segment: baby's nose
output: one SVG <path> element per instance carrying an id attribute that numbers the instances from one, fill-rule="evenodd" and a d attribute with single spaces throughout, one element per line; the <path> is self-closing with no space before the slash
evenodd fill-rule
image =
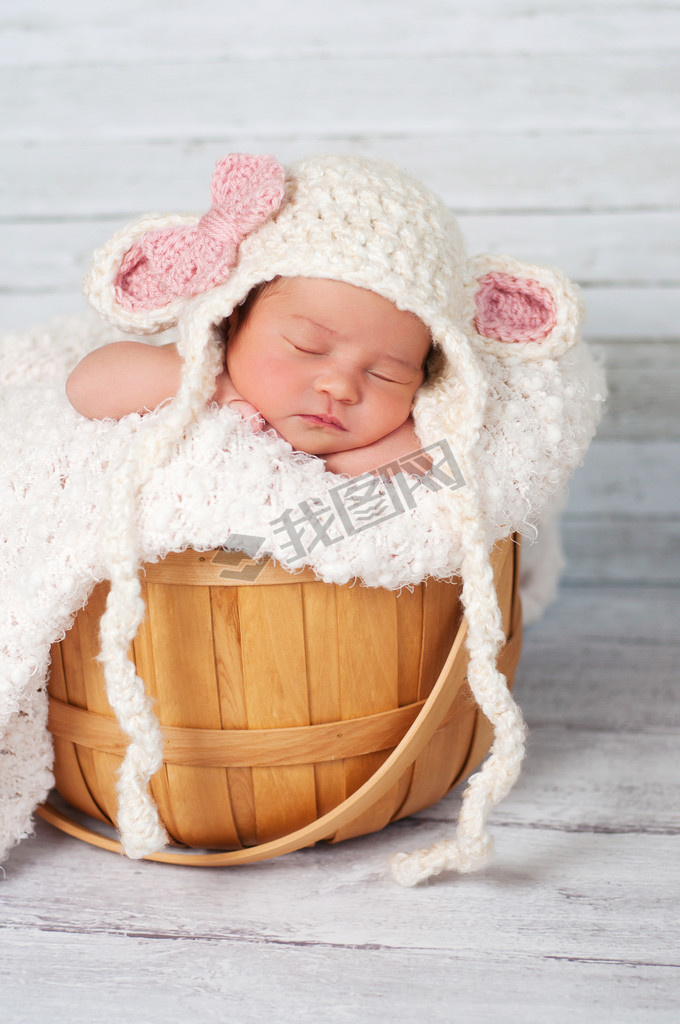
<path id="1" fill-rule="evenodd" d="M 357 383 L 354 379 L 352 373 L 338 368 L 333 370 L 327 370 L 316 377 L 314 385 L 318 393 L 328 393 L 334 400 L 352 404 L 357 401 L 359 392 Z"/>

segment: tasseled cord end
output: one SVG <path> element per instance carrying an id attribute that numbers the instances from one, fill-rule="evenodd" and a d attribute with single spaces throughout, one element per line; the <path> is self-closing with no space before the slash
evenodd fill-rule
<path id="1" fill-rule="evenodd" d="M 397 853 L 389 861 L 392 877 L 403 886 L 414 886 L 446 870 L 468 873 L 479 870 L 487 864 L 493 852 L 493 842 L 485 827 L 486 820 L 493 807 L 508 794 L 518 777 L 525 751 L 526 728 L 520 711 L 508 689 L 507 682 L 496 666 L 498 652 L 504 637 L 488 550 L 478 516 L 471 515 L 464 524 L 464 556 L 461 568 L 463 583 L 462 596 L 468 627 L 466 642 L 470 655 L 467 675 L 468 683 L 478 706 L 494 727 L 494 741 L 490 754 L 479 772 L 472 776 L 464 795 L 455 839 L 441 841 L 433 846 L 410 853 Z"/>
<path id="2" fill-rule="evenodd" d="M 471 661 L 468 672 L 468 681 L 481 709 L 494 726 L 496 735 L 490 755 L 479 772 L 472 776 L 464 795 L 455 840 L 442 840 L 429 848 L 424 848 L 409 854 L 397 853 L 389 861 L 391 873 L 396 881 L 405 886 L 414 886 L 446 870 L 469 873 L 485 868 L 493 853 L 493 840 L 484 827 L 491 808 L 506 796 L 518 778 L 525 751 L 526 728 L 520 711 L 510 695 L 505 679 L 490 661 L 483 654 L 475 664 Z"/>
<path id="3" fill-rule="evenodd" d="M 402 852 L 394 854 L 389 861 L 391 876 L 400 884 L 406 887 L 413 887 L 447 870 L 452 870 L 461 873 L 470 873 L 481 869 L 486 866 L 493 854 L 493 839 L 487 833 L 476 843 L 463 842 L 460 837 L 453 840 L 443 840 L 430 847 L 407 853 Z"/>

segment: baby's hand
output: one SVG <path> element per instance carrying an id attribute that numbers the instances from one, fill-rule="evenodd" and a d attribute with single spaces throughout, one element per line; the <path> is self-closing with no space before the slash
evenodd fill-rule
<path id="1" fill-rule="evenodd" d="M 263 416 L 252 404 L 241 398 L 234 398 L 224 404 L 238 412 L 241 417 L 247 421 L 255 432 L 261 432 L 265 427 L 265 421 Z"/>
<path id="2" fill-rule="evenodd" d="M 404 423 L 389 434 L 366 446 L 330 454 L 323 456 L 326 467 L 330 472 L 342 475 L 357 476 L 370 471 L 378 476 L 381 468 L 390 466 L 390 471 L 395 471 L 390 464 L 401 458 L 419 451 L 422 446 L 416 433 L 412 418 L 410 416 Z M 428 456 L 422 456 L 423 466 L 409 463 L 408 472 L 420 476 L 428 472 L 431 461 Z"/>
<path id="3" fill-rule="evenodd" d="M 219 405 L 226 405 L 238 412 L 241 417 L 249 422 L 252 429 L 256 432 L 261 432 L 265 427 L 266 421 L 258 409 L 239 394 L 235 388 L 226 370 L 224 370 L 218 377 L 216 381 L 216 390 L 211 399 Z"/>

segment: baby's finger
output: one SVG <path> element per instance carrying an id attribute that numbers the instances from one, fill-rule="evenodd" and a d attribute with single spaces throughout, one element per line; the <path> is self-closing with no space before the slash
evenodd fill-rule
<path id="1" fill-rule="evenodd" d="M 285 440 L 282 434 L 279 433 L 268 421 L 264 420 L 263 428 L 267 433 L 272 435 L 280 439 Z"/>
<path id="2" fill-rule="evenodd" d="M 247 421 L 253 430 L 258 433 L 263 431 L 266 422 L 264 418 L 257 410 L 256 412 L 247 417 Z"/>
<path id="3" fill-rule="evenodd" d="M 264 423 L 264 419 L 258 409 L 248 401 L 239 397 L 227 402 L 228 406 L 238 413 L 241 418 L 245 420 L 256 430 L 262 430 L 260 422 Z"/>

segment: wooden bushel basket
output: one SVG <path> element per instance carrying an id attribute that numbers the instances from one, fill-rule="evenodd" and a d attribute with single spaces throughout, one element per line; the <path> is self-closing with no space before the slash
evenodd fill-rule
<path id="1" fill-rule="evenodd" d="M 141 583 L 148 614 L 132 645 L 131 654 L 154 702 L 164 735 L 164 765 L 149 784 L 163 822 L 175 846 L 225 852 L 195 853 L 169 849 L 149 858 L 185 864 L 233 864 L 263 859 L 324 840 L 334 842 L 368 833 L 435 803 L 477 767 L 488 751 L 493 731 L 472 698 L 465 679 L 468 659 L 458 580 L 427 580 L 409 592 L 319 582 L 308 568 L 294 575 L 270 559 L 263 565 L 218 550 L 211 552 L 186 551 L 145 566 Z M 108 583 L 97 586 L 66 637 L 52 648 L 49 727 L 54 737 L 56 788 L 65 801 L 87 815 L 115 825 L 117 811 L 116 778 L 127 743 L 108 704 L 99 654 L 98 628 L 108 589 Z M 495 547 L 492 562 L 506 639 L 498 664 L 512 686 L 521 643 L 521 615 L 518 595 L 519 539 L 512 536 Z M 120 850 L 120 844 L 45 803 L 38 813 L 61 829 L 104 848 Z"/>

